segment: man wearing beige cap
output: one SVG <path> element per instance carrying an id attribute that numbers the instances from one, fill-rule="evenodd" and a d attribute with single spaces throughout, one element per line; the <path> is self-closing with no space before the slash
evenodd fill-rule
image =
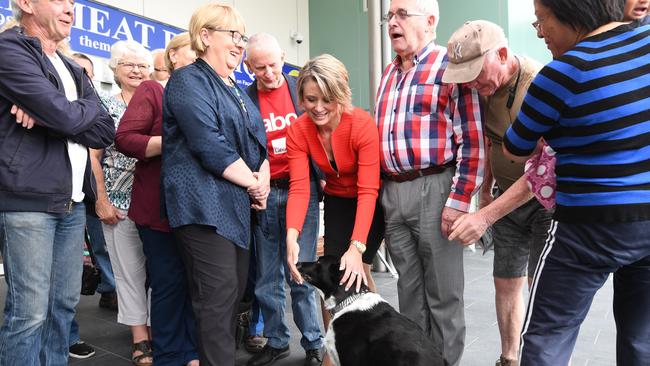
<path id="1" fill-rule="evenodd" d="M 419 325 L 441 349 L 445 360 L 452 366 L 459 365 L 465 341 L 463 247 L 448 240 L 449 230 L 455 219 L 468 211 L 472 196 L 481 184 L 483 175 L 484 143 L 479 102 L 476 91 L 456 84 L 444 84 L 440 78 L 447 64 L 446 49 L 434 43 L 439 16 L 439 9 L 437 0 L 392 0 L 388 11 L 384 18 L 396 57 L 385 69 L 379 87 L 375 112 L 380 138 L 380 160 L 382 175 L 382 194 L 381 201 L 385 214 L 385 233 L 387 246 L 399 275 L 398 290 L 400 311 Z"/>
<path id="2" fill-rule="evenodd" d="M 488 149 L 485 171 L 485 178 L 480 197 L 480 211 L 462 216 L 453 224 L 450 239 L 456 239 L 466 245 L 473 242 L 492 224 L 495 247 L 493 276 L 496 290 L 495 300 L 501 340 L 502 353 L 496 366 L 517 365 L 517 355 L 524 311 L 522 292 L 527 277 L 531 280 L 551 222 L 551 213 L 535 200 L 526 186 L 523 164 L 510 161 L 502 153 L 502 137 L 517 115 L 530 84 L 542 66 L 527 58 L 514 55 L 508 48 L 503 30 L 496 24 L 482 20 L 467 22 L 450 37 L 447 49 L 449 63 L 441 79 L 448 83 L 463 83 L 478 90 L 484 113 L 484 126 Z M 491 191 L 494 180 L 500 198 L 492 202 Z"/>

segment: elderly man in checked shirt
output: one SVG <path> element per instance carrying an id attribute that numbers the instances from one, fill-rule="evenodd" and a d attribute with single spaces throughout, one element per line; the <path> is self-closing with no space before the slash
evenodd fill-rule
<path id="1" fill-rule="evenodd" d="M 447 240 L 449 229 L 456 218 L 469 210 L 472 194 L 481 186 L 483 174 L 484 144 L 478 95 L 475 90 L 441 82 L 442 75 L 448 62 L 445 48 L 434 43 L 439 14 L 437 0 L 392 0 L 385 18 L 393 49 L 397 55 L 384 71 L 377 95 L 375 114 L 380 136 L 380 148 L 383 189 L 381 198 L 386 220 L 386 243 L 399 275 L 398 288 L 400 311 L 420 325 L 439 346 L 447 363 L 458 366 L 464 348 L 465 328 L 463 293 L 464 288 L 463 249 L 458 243 Z"/>

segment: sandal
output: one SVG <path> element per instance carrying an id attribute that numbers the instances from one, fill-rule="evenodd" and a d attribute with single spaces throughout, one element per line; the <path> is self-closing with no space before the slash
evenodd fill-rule
<path id="1" fill-rule="evenodd" d="M 152 351 L 151 342 L 148 340 L 144 340 L 137 343 L 134 343 L 132 347 L 132 352 L 134 353 L 139 351 L 142 354 L 135 356 L 137 355 L 132 355 L 132 363 L 136 366 L 152 366 L 154 362 L 150 361 L 143 362 L 142 360 L 148 358 L 153 359 L 153 355 Z"/>

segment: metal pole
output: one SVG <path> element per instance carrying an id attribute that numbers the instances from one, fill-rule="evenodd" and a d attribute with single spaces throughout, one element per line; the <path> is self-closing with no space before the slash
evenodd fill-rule
<path id="1" fill-rule="evenodd" d="M 381 29 L 381 45 L 382 49 L 381 56 L 381 62 L 382 72 L 385 67 L 391 62 L 392 58 L 392 51 L 390 39 L 388 32 L 388 24 L 382 24 Z M 381 1 L 381 13 L 386 14 L 390 7 L 390 0 L 378 0 Z"/>
<path id="2" fill-rule="evenodd" d="M 369 50 L 369 104 L 370 112 L 374 114 L 375 98 L 376 92 L 378 87 L 382 71 L 383 71 L 381 63 L 381 49 L 382 51 L 380 22 L 381 20 L 381 7 L 380 0 L 368 0 L 367 4 L 368 10 L 368 28 Z"/>

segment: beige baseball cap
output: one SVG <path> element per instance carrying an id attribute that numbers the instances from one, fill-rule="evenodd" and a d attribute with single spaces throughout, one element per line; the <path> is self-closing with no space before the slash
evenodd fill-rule
<path id="1" fill-rule="evenodd" d="M 501 46 L 505 46 L 507 42 L 503 29 L 496 24 L 485 20 L 475 20 L 467 22 L 452 34 L 447 45 L 447 55 L 449 61 L 442 77 L 442 81 L 446 83 L 465 83 L 470 82 L 477 78 L 481 71 L 484 61 L 485 54 L 496 47 Z"/>

